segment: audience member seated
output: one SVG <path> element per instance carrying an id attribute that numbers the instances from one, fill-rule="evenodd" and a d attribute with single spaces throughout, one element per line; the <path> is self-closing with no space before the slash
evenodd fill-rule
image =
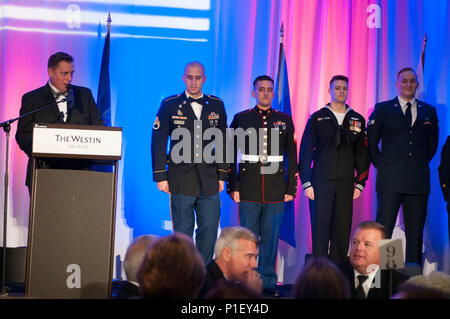
<path id="1" fill-rule="evenodd" d="M 448 298 L 450 298 L 450 275 L 443 272 L 435 271 L 427 275 L 419 275 L 411 277 L 407 280 L 407 283 L 413 284 L 419 287 L 429 288 L 437 290 L 444 294 Z"/>
<path id="2" fill-rule="evenodd" d="M 114 298 L 124 299 L 138 297 L 139 295 L 139 286 L 137 276 L 138 271 L 141 265 L 147 250 L 157 237 L 152 235 L 143 235 L 134 239 L 134 240 L 129 246 L 126 253 L 124 260 L 124 268 L 127 280 L 123 281 L 119 283 L 119 289 L 116 296 Z"/>
<path id="3" fill-rule="evenodd" d="M 349 281 L 351 294 L 351 298 L 356 299 L 388 299 L 391 297 L 390 292 L 390 277 L 389 270 L 380 270 L 379 264 L 380 260 L 378 240 L 387 239 L 385 227 L 378 223 L 370 221 L 365 221 L 358 225 L 352 238 L 350 254 L 350 260 L 338 265 Z M 392 270 L 392 294 L 396 293 L 400 284 L 408 279 L 408 276 L 396 270 Z"/>
<path id="4" fill-rule="evenodd" d="M 240 282 L 233 282 L 223 279 L 221 279 L 216 282 L 215 287 L 208 291 L 204 297 L 204 299 L 262 299 L 263 297 L 262 295 L 252 288 L 245 284 Z"/>
<path id="5" fill-rule="evenodd" d="M 311 258 L 304 267 L 298 277 L 292 290 L 292 297 L 296 299 L 350 299 L 350 289 L 346 278 L 335 264 L 323 257 Z"/>
<path id="6" fill-rule="evenodd" d="M 208 264 L 207 269 L 205 283 L 199 297 L 203 297 L 210 289 L 214 288 L 217 281 L 223 279 L 234 282 L 239 282 L 245 284 L 256 291 L 257 293 L 261 293 L 262 289 L 262 281 L 256 269 L 257 265 L 258 247 L 258 239 L 251 231 L 243 227 L 238 226 L 223 228 L 219 237 L 215 245 L 215 259 Z"/>
<path id="7" fill-rule="evenodd" d="M 441 291 L 437 289 L 418 285 L 412 283 L 408 280 L 400 285 L 398 292 L 391 299 L 448 299 L 448 297 Z"/>
<path id="8" fill-rule="evenodd" d="M 142 264 L 138 272 L 138 281 L 140 285 L 140 293 L 142 297 L 158 299 L 164 298 L 169 299 L 192 299 L 197 298 L 200 290 L 204 282 L 205 274 L 205 267 L 202 257 L 198 251 L 191 238 L 181 233 L 175 232 L 172 234 L 161 238 L 155 241 L 146 253 Z"/>

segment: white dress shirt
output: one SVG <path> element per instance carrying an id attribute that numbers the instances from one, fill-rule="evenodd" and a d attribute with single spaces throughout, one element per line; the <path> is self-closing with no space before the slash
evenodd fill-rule
<path id="1" fill-rule="evenodd" d="M 354 269 L 355 279 L 355 288 L 358 287 L 359 283 L 358 276 L 360 275 L 364 275 L 369 277 L 364 281 L 363 286 L 364 292 L 367 299 L 367 297 L 368 293 L 372 285 L 372 283 L 379 269 L 379 265 L 376 265 L 373 270 L 373 271 L 367 274 L 363 274 Z"/>
<path id="2" fill-rule="evenodd" d="M 195 102 L 190 103 L 190 104 L 198 120 L 200 120 L 202 109 L 203 105 L 199 103 Z M 195 98 L 191 96 L 190 96 L 186 90 L 185 93 L 188 98 L 190 97 Z M 196 99 L 201 98 L 203 98 L 203 92 L 200 97 L 196 98 Z"/>
<path id="3" fill-rule="evenodd" d="M 66 102 L 61 102 L 57 104 L 60 112 L 61 112 L 64 114 L 63 118 L 65 123 L 67 119 L 67 111 L 68 113 L 67 106 L 67 102 L 65 101 Z M 54 95 L 58 93 L 62 93 L 57 88 L 52 85 L 50 81 L 48 81 L 48 83 L 52 90 Z M 59 95 L 56 99 L 55 97 L 56 102 L 58 102 L 66 98 L 64 95 Z"/>
<path id="4" fill-rule="evenodd" d="M 412 116 L 411 126 L 413 125 L 417 117 L 417 102 L 415 98 L 412 99 L 414 100 L 409 101 L 411 104 L 411 118 Z M 403 114 L 405 114 L 407 107 L 407 105 L 405 105 L 409 102 L 405 100 L 398 96 L 398 101 L 399 99 L 400 104 Z"/>

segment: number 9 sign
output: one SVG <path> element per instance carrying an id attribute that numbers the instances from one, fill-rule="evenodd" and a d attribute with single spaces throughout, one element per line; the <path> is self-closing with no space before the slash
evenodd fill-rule
<path id="1" fill-rule="evenodd" d="M 390 240 L 379 240 L 380 264 L 380 269 L 400 269 L 404 268 L 404 264 L 402 244 L 401 239 L 394 239 Z"/>

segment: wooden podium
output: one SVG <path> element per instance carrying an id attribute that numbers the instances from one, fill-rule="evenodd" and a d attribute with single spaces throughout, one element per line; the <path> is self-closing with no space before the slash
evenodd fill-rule
<path id="1" fill-rule="evenodd" d="M 121 159 L 122 129 L 111 127 L 49 124 L 35 124 L 33 131 L 33 180 L 32 184 L 29 227 L 25 285 L 25 295 L 32 298 L 107 298 L 111 296 L 114 250 L 114 240 L 117 176 L 117 161 Z M 108 164 L 114 167 L 113 172 L 99 172 L 86 169 L 53 169 L 41 168 L 36 164 L 54 160 L 62 162 L 66 160 L 74 162 L 90 160 L 98 164 Z"/>

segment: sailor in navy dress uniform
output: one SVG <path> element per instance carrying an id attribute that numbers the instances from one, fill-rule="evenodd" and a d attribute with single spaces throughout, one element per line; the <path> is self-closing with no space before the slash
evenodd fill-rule
<path id="1" fill-rule="evenodd" d="M 367 131 L 371 160 L 377 171 L 376 187 L 377 195 L 377 214 L 376 221 L 385 226 L 389 237 L 391 237 L 396 221 L 400 204 L 402 207 L 406 241 L 406 262 L 422 264 L 423 229 L 425 224 L 428 198 L 430 190 L 430 176 L 429 163 L 437 151 L 439 130 L 437 114 L 434 107 L 415 98 L 416 89 L 418 85 L 416 72 L 410 68 L 403 68 L 397 75 L 396 83 L 398 94 L 394 99 L 376 104 L 374 110 L 369 119 Z M 381 139 L 381 150 L 377 147 Z"/>
<path id="2" fill-rule="evenodd" d="M 214 247 L 217 235 L 220 212 L 220 201 L 219 192 L 223 190 L 228 171 L 223 149 L 226 137 L 227 119 L 223 101 L 215 96 L 203 94 L 201 89 L 206 78 L 203 65 L 198 62 L 191 62 L 186 66 L 183 78 L 186 85 L 186 91 L 181 94 L 169 97 L 162 101 L 153 126 L 152 143 L 152 154 L 153 178 L 160 190 L 170 194 L 173 231 L 183 232 L 192 238 L 193 234 L 196 214 L 197 228 L 195 242 L 206 264 L 212 260 Z M 205 131 L 212 129 L 217 133 L 210 139 L 203 140 Z M 205 147 L 213 143 L 212 160 L 207 158 Z M 170 151 L 167 155 L 167 143 L 170 136 Z"/>
<path id="3" fill-rule="evenodd" d="M 369 174 L 370 161 L 365 130 L 365 120 L 363 116 L 353 110 L 345 103 L 348 95 L 348 77 L 341 75 L 332 76 L 329 90 L 331 102 L 313 114 L 308 121 L 302 138 L 299 157 L 299 174 L 305 194 L 309 199 L 312 237 L 313 255 L 317 257 L 324 256 L 335 262 L 340 263 L 346 259 L 349 246 L 353 209 L 353 200 L 359 197 L 363 190 Z"/>
<path id="4" fill-rule="evenodd" d="M 230 126 L 234 131 L 234 160 L 230 165 L 230 172 L 227 187 L 227 191 L 235 202 L 239 203 L 239 213 L 240 225 L 249 229 L 260 237 L 258 269 L 263 281 L 263 287 L 266 291 L 275 289 L 277 282 L 277 278 L 275 266 L 279 235 L 283 218 L 284 202 L 292 200 L 296 194 L 297 184 L 297 159 L 294 127 L 292 119 L 289 115 L 272 109 L 271 104 L 274 96 L 273 81 L 269 76 L 258 76 L 253 83 L 254 89 L 252 93 L 257 101 L 256 107 L 236 114 Z M 242 143 L 238 142 L 239 129 L 246 134 Z M 240 148 L 241 158 L 237 160 L 238 150 Z M 286 158 L 288 167 L 283 162 Z"/>

